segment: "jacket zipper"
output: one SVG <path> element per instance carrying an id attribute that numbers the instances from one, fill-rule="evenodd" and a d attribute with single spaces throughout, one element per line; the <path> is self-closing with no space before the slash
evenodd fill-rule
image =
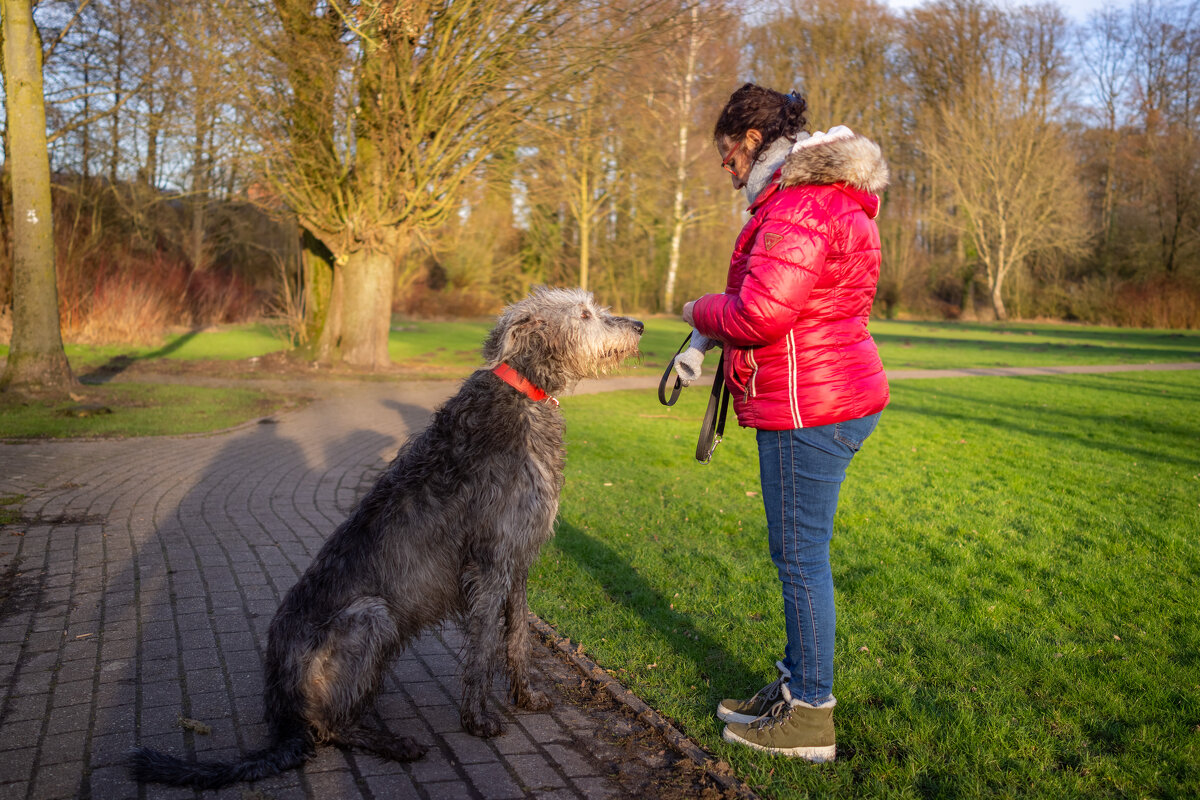
<path id="1" fill-rule="evenodd" d="M 758 368 L 753 355 L 753 349 L 746 350 L 751 373 L 747 382 L 743 400 L 748 403 L 749 398 L 756 395 L 756 389 L 755 385 Z"/>

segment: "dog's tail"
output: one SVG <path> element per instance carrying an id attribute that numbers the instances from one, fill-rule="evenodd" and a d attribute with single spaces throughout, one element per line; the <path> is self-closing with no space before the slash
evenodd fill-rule
<path id="1" fill-rule="evenodd" d="M 278 740 L 269 747 L 248 754 L 241 761 L 228 763 L 187 761 L 165 753 L 140 747 L 130 752 L 129 765 L 131 774 L 136 781 L 156 782 L 174 786 L 189 786 L 201 789 L 215 789 L 234 782 L 258 780 L 300 766 L 314 754 L 313 738 L 305 732 L 297 731 Z"/>

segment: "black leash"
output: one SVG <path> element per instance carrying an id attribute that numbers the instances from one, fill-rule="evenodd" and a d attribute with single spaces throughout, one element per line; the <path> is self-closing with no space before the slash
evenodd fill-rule
<path id="1" fill-rule="evenodd" d="M 730 396 L 730 393 L 724 379 L 723 363 L 724 359 L 723 351 L 716 368 L 716 372 L 697 445 L 695 457 L 702 464 L 709 464 L 717 445 L 722 442 Z"/>
<path id="2" fill-rule="evenodd" d="M 688 348 L 691 337 L 690 331 L 675 355 L 671 358 L 661 379 L 658 389 L 659 402 L 665 406 L 673 406 L 678 399 L 682 388 L 681 379 L 674 370 L 675 360 Z M 675 373 L 675 380 L 670 399 L 666 398 L 666 389 L 669 378 Z"/>
<path id="3" fill-rule="evenodd" d="M 695 454 L 696 459 L 702 464 L 709 464 L 717 445 L 722 442 L 729 403 L 730 393 L 725 383 L 723 369 L 724 353 L 723 351 L 716 367 L 716 374 L 703 420 Z M 690 331 L 675 355 L 671 358 L 661 379 L 658 389 L 658 397 L 661 404 L 668 407 L 674 405 L 678 399 L 682 388 L 682 381 L 674 369 L 676 358 L 689 347 L 691 336 Z M 675 380 L 669 399 L 666 393 L 671 374 L 675 374 Z"/>

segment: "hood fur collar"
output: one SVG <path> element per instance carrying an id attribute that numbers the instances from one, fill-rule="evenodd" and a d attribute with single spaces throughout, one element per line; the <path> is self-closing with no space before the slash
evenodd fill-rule
<path id="1" fill-rule="evenodd" d="M 879 146 L 868 138 L 855 134 L 844 126 L 837 126 L 827 133 L 821 132 L 800 139 L 783 162 L 780 183 L 781 187 L 843 183 L 873 194 L 881 194 L 889 184 L 889 171 Z"/>

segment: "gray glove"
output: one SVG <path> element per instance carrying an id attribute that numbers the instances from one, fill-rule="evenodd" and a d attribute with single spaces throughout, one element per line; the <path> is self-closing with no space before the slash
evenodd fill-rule
<path id="1" fill-rule="evenodd" d="M 675 359 L 675 369 L 683 386 L 688 386 L 701 377 L 701 366 L 707 350 L 718 344 L 717 340 L 712 340 L 693 330 L 689 347 Z"/>

